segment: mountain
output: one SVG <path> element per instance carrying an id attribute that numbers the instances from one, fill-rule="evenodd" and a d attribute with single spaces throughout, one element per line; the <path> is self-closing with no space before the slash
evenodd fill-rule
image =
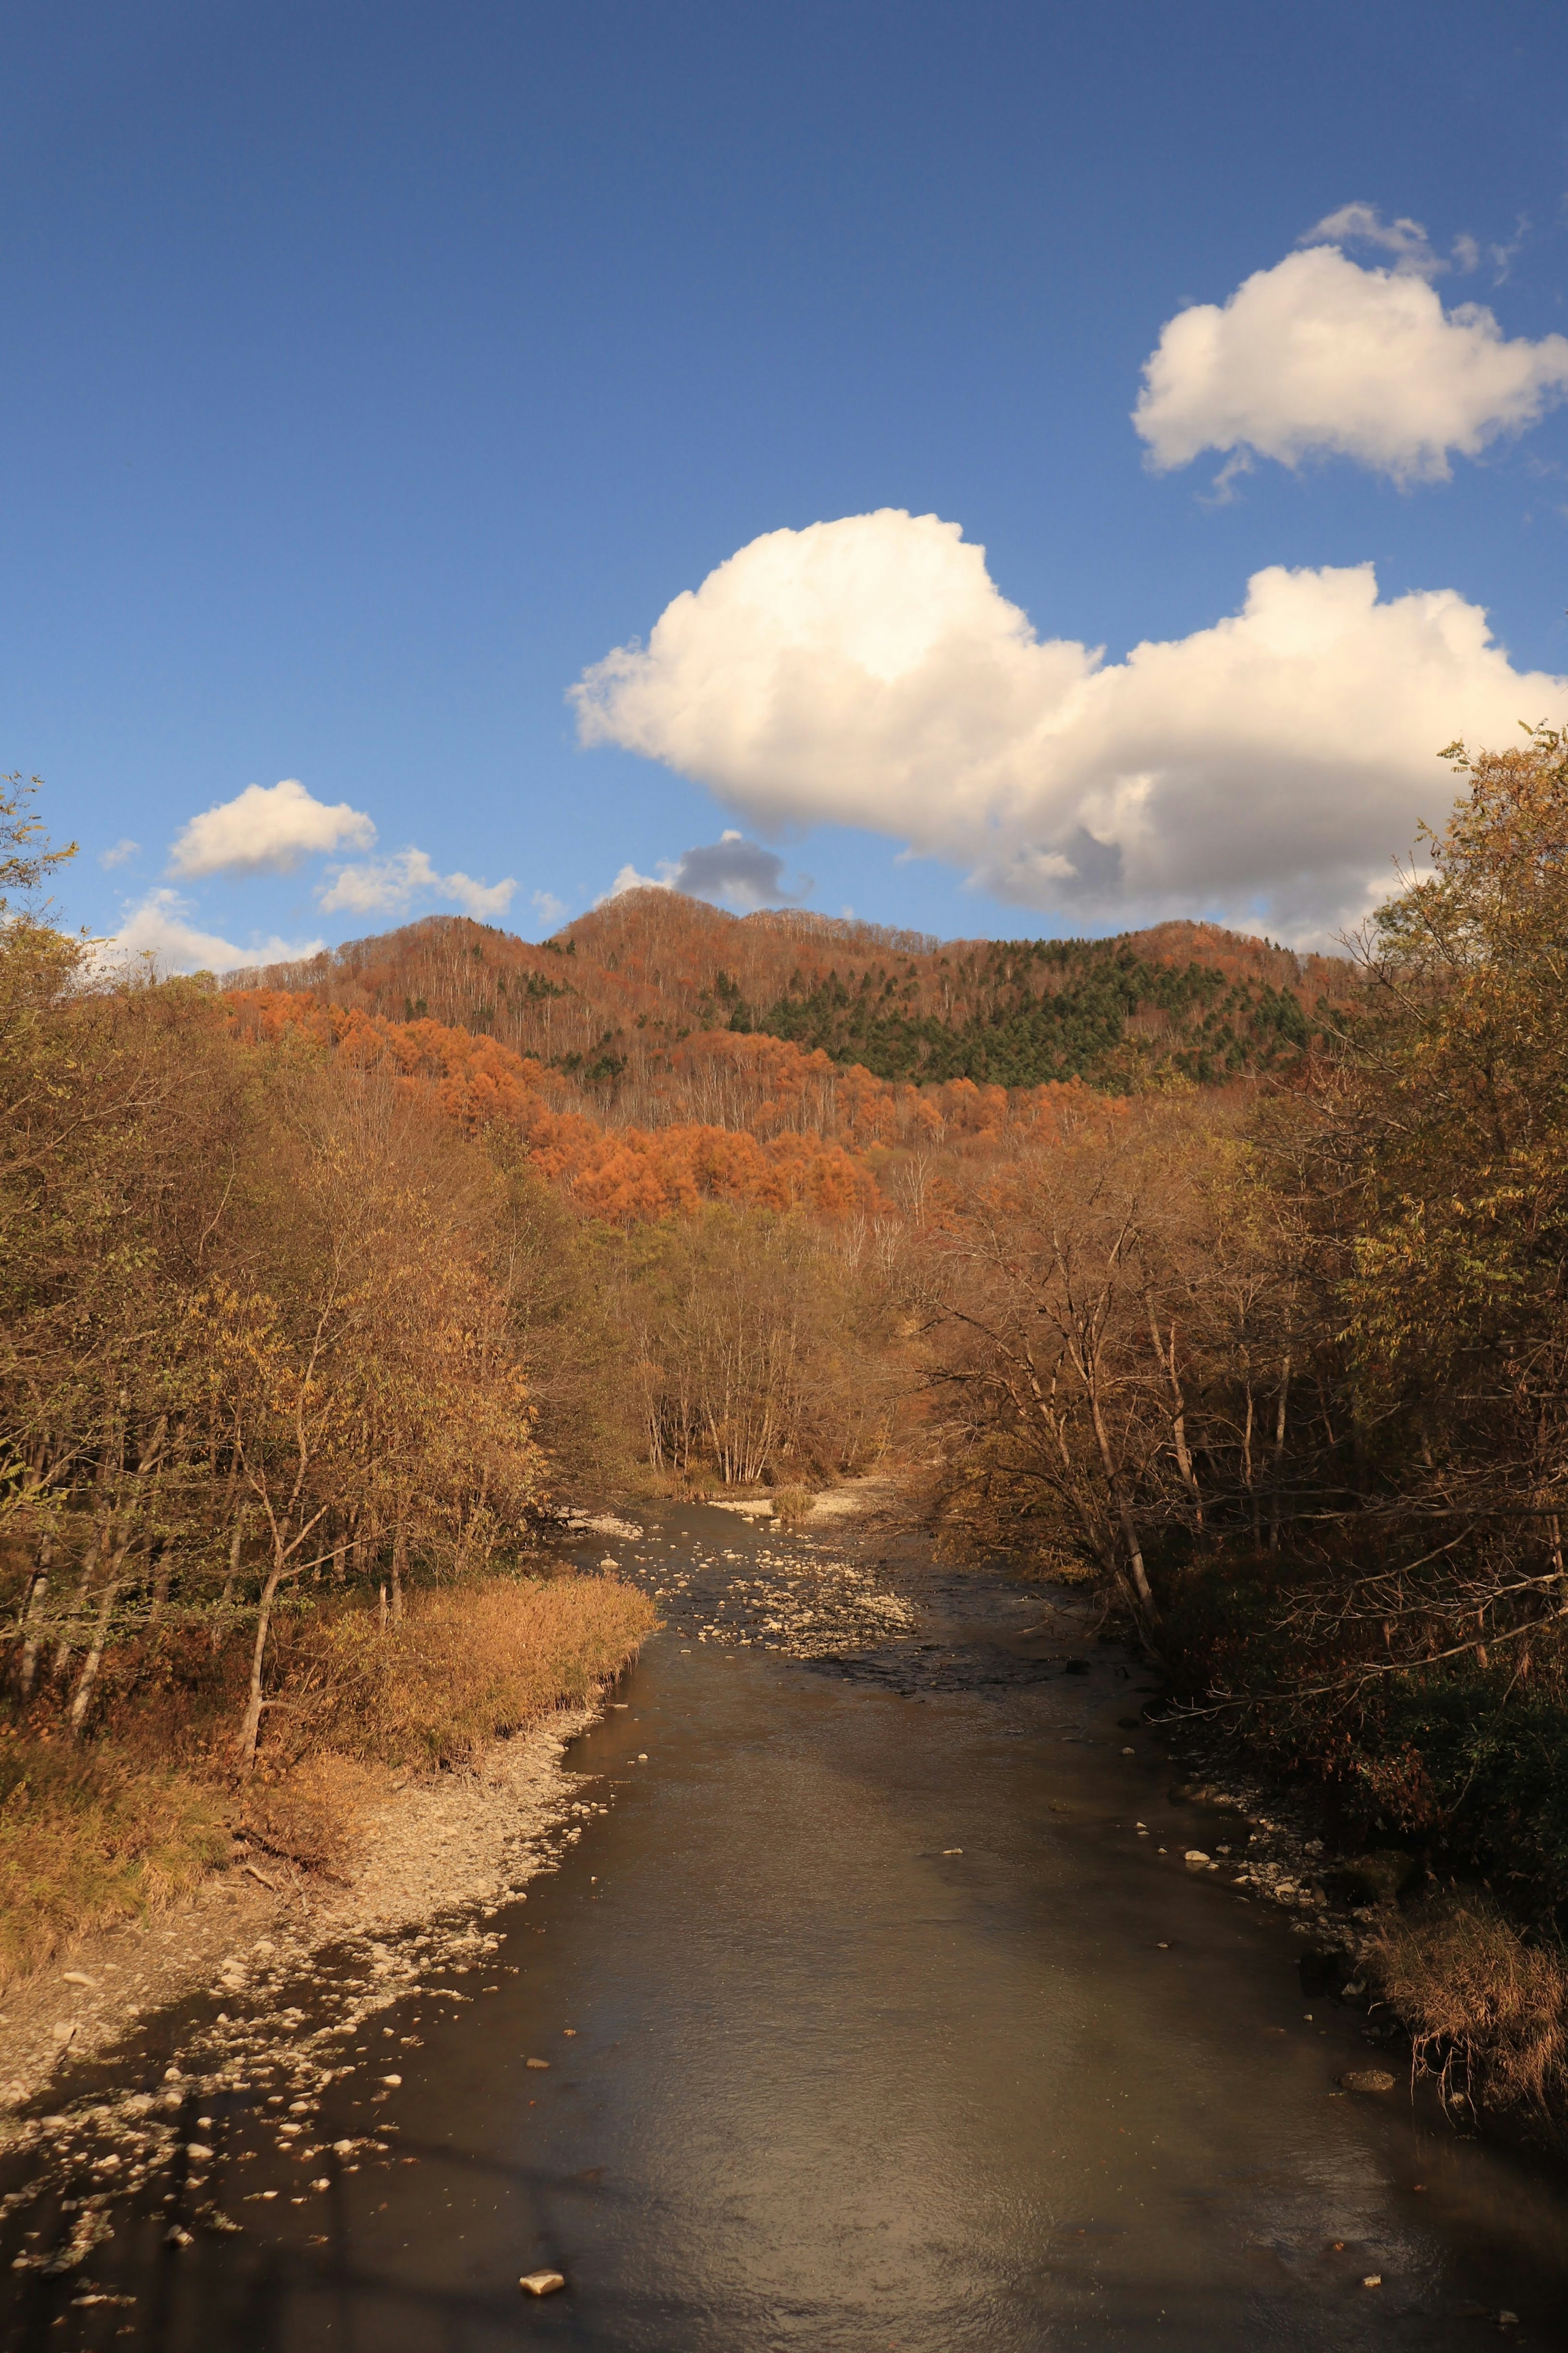
<path id="1" fill-rule="evenodd" d="M 942 941 L 921 934 L 784 910 L 737 917 L 680 894 L 650 888 L 615 898 L 537 945 L 463 917 L 438 916 L 302 961 L 230 976 L 227 988 L 285 990 L 399 1023 L 430 1019 L 500 1041 L 558 1072 L 603 1115 L 652 1125 L 695 1118 L 747 1125 L 718 1101 L 749 1072 L 763 1086 L 777 1058 L 736 1054 L 740 1039 L 784 1040 L 818 1071 L 860 1067 L 885 1082 L 1021 1089 L 1076 1080 L 1122 1093 L 1172 1071 L 1206 1086 L 1291 1066 L 1357 987 L 1349 961 L 1293 952 L 1207 924 L 1178 922 L 1100 941 Z"/>

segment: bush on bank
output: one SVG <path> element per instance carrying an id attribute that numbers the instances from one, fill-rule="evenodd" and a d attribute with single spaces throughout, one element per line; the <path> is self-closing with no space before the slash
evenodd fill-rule
<path id="1" fill-rule="evenodd" d="M 16 1717 L 0 1732 L 0 1988 L 31 1973 L 85 1933 L 166 1907 L 230 1860 L 236 1833 L 306 1867 L 340 1872 L 353 1852 L 358 1812 L 387 1794 L 387 1770 L 469 1767 L 487 1745 L 590 1699 L 628 1662 L 655 1620 L 644 1596 L 616 1580 L 564 1576 L 543 1581 L 494 1577 L 408 1595 L 404 1620 L 382 1627 L 374 1611 L 349 1605 L 290 1620 L 277 1648 L 278 1678 L 253 1778 L 237 1772 L 234 1694 L 246 1669 L 239 1643 L 213 1653 L 206 1633 L 170 1633 L 119 1656 L 103 1694 L 102 1733 L 73 1744 L 53 1720 Z"/>

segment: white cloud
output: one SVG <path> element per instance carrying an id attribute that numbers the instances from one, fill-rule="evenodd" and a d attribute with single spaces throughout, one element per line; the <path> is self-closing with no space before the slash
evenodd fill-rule
<path id="1" fill-rule="evenodd" d="M 1341 455 L 1404 483 L 1447 479 L 1451 453 L 1475 458 L 1498 438 L 1528 428 L 1568 392 L 1568 337 L 1506 340 L 1489 309 L 1468 303 L 1447 311 L 1407 250 L 1394 268 L 1361 268 L 1336 246 L 1315 245 L 1247 278 L 1224 305 L 1194 304 L 1167 322 L 1146 368 L 1133 421 L 1158 470 L 1183 467 L 1205 450 L 1256 453 L 1294 468 L 1311 456 Z M 1419 232 L 1419 225 L 1403 221 L 1385 232 L 1384 242 Z"/>
<path id="2" fill-rule="evenodd" d="M 367 849 L 374 843 L 377 830 L 369 817 L 343 803 L 330 807 L 315 799 L 297 779 L 285 779 L 267 789 L 252 784 L 234 798 L 191 819 L 175 840 L 171 852 L 171 871 L 192 878 L 220 872 L 292 871 L 305 857 L 344 848 Z"/>
<path id="3" fill-rule="evenodd" d="M 316 893 L 323 913 L 348 911 L 360 915 L 405 913 L 416 899 L 435 898 L 455 902 L 478 920 L 491 920 L 505 913 L 517 886 L 511 878 L 489 886 L 459 871 L 440 875 L 426 852 L 412 847 L 391 857 L 335 869 L 331 880 Z"/>
<path id="4" fill-rule="evenodd" d="M 1484 612 L 1450 589 L 1379 600 L 1372 567 L 1256 574 L 1240 613 L 1179 640 L 1140 644 L 1117 664 L 1075 640 L 1042 640 L 989 579 L 983 549 L 964 543 L 958 525 L 887 510 L 758 538 L 667 608 L 646 646 L 616 649 L 573 690 L 583 742 L 620 744 L 699 781 L 756 824 L 830 822 L 870 828 L 961 867 L 999 897 L 1079 920 L 1207 913 L 1303 939 L 1331 932 L 1384 892 L 1420 818 L 1443 814 L 1453 786 L 1433 753 L 1456 734 L 1490 744 L 1516 740 L 1518 721 L 1563 710 L 1568 681 L 1516 670 L 1490 638 Z M 617 890 L 650 881 L 623 868 Z"/>
<path id="5" fill-rule="evenodd" d="M 531 905 L 540 923 L 545 927 L 547 934 L 558 928 L 566 917 L 567 908 L 565 903 L 550 892 L 540 890 L 531 893 Z"/>
<path id="6" fill-rule="evenodd" d="M 119 932 L 98 944 L 95 957 L 100 967 L 114 968 L 149 958 L 159 976 L 205 970 L 219 974 L 244 967 L 300 959 L 316 955 L 324 944 L 320 940 L 291 944 L 275 935 L 244 948 L 216 934 L 204 932 L 191 923 L 189 903 L 170 889 L 157 889 L 127 912 Z"/>
<path id="7" fill-rule="evenodd" d="M 118 842 L 100 853 L 98 862 L 102 870 L 111 870 L 126 862 L 139 852 L 142 845 L 130 838 L 121 838 Z"/>

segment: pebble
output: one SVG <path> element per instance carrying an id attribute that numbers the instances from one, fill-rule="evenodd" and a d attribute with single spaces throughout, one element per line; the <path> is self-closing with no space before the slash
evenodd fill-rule
<path id="1" fill-rule="evenodd" d="M 564 2288 L 566 2284 L 563 2274 L 558 2271 L 542 2269 L 521 2276 L 519 2285 L 523 2292 L 533 2296 L 543 2296 Z"/>
<path id="2" fill-rule="evenodd" d="M 1197 1850 L 1190 1850 L 1185 1852 L 1184 1859 L 1186 1864 L 1194 1868 L 1207 1866 L 1211 1858 L 1205 1852 Z"/>
<path id="3" fill-rule="evenodd" d="M 1353 2092 L 1373 2094 L 1391 2092 L 1395 2086 L 1395 2078 L 1392 2073 L 1381 2069 L 1351 2070 L 1338 2078 L 1342 2088 Z"/>
<path id="4" fill-rule="evenodd" d="M 527 2069 L 539 2071 L 547 2070 L 552 2063 L 543 2058 L 529 2057 L 525 2063 Z"/>

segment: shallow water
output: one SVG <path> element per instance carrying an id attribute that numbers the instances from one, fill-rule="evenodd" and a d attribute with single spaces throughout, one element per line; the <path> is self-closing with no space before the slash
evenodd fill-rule
<path id="1" fill-rule="evenodd" d="M 1092 1648 L 1089 1673 L 1065 1672 L 1062 1632 L 1016 1588 L 926 1574 L 901 1582 L 923 1611 L 918 1641 L 843 1666 L 695 1641 L 676 1615 L 568 1761 L 614 1802 L 550 1877 L 489 1925 L 508 1938 L 469 2003 L 415 1998 L 388 2018 L 400 2044 L 395 2159 L 289 2206 L 301 2183 L 268 2147 L 226 2194 L 246 2233 L 165 2249 L 166 2213 L 122 2222 L 92 2260 L 89 2293 L 136 2301 L 78 2306 L 81 2282 L 17 2281 L 7 2343 L 479 2353 L 524 2342 L 681 2353 L 769 2348 L 1247 2348 L 1468 2347 L 1497 2333 L 1537 2346 L 1567 2346 L 1568 2187 L 1522 2160 L 1457 2137 L 1402 2088 L 1381 2099 L 1338 2092 L 1337 2075 L 1369 2060 L 1361 2010 L 1301 1993 L 1302 1936 L 1284 1917 L 1179 1859 L 1216 1820 L 1167 1799 L 1172 1769 L 1151 1735 L 1120 1727 L 1142 1704 L 1136 1663 Z M 706 1603 L 769 1542 L 714 1511 L 651 1519 L 646 1543 L 608 1547 L 659 1565 L 703 1553 Z M 519 2295 L 519 2274 L 546 2264 L 565 2272 L 567 2291 L 538 2303 Z M 364 2130 L 345 2085 L 326 2097 L 326 2134 Z M 214 2137 L 237 2152 L 247 2119 L 232 2096 Z"/>

